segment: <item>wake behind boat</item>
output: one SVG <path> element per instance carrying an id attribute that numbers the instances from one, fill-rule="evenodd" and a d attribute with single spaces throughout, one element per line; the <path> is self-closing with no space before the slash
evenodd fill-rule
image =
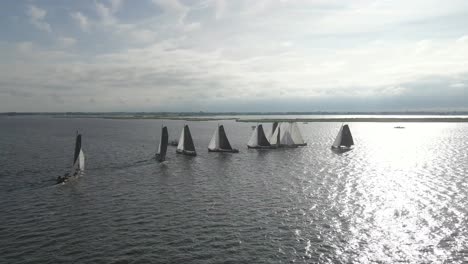
<path id="1" fill-rule="evenodd" d="M 352 135 L 348 125 L 346 124 L 347 125 L 342 125 L 336 138 L 331 148 L 336 151 L 341 152 L 345 152 L 351 150 L 354 143 Z"/>
<path id="2" fill-rule="evenodd" d="M 81 134 L 77 134 L 75 142 L 75 147 L 73 163 L 72 168 L 70 173 L 66 173 L 66 174 L 57 178 L 57 184 L 64 183 L 70 179 L 71 177 L 75 177 L 80 175 L 84 170 L 85 166 L 85 158 L 83 150 L 82 152 L 81 139 Z"/>
<path id="3" fill-rule="evenodd" d="M 258 124 L 255 128 L 247 145 L 248 148 L 257 149 L 271 149 L 276 147 L 272 146 L 266 137 L 263 128 L 262 124 Z"/>
<path id="4" fill-rule="evenodd" d="M 157 153 L 156 154 L 156 159 L 160 162 L 161 162 L 165 161 L 166 153 L 167 153 L 168 139 L 168 130 L 166 126 L 163 126 L 161 130 L 161 137 Z"/>
<path id="5" fill-rule="evenodd" d="M 191 156 L 196 156 L 196 152 L 192 137 L 189 129 L 188 125 L 185 125 L 181 133 L 177 148 L 176 153 Z"/>
<path id="6" fill-rule="evenodd" d="M 233 149 L 231 145 L 230 144 L 225 132 L 224 127 L 223 125 L 218 125 L 218 127 L 216 128 L 208 147 L 208 151 L 211 152 L 224 152 L 233 153 L 237 153 L 240 151 L 237 149 Z"/>

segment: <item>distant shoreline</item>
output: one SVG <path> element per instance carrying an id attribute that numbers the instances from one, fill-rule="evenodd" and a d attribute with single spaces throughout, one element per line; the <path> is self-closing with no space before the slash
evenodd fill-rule
<path id="1" fill-rule="evenodd" d="M 12 112 L 8 113 L 0 113 L 0 117 L 13 117 L 40 116 L 56 118 L 95 118 L 121 120 L 170 120 L 193 121 L 208 121 L 233 120 L 237 122 L 256 123 L 283 122 L 351 122 L 371 122 L 406 123 L 410 122 L 429 123 L 468 123 L 468 112 L 449 112 L 445 113 L 437 112 L 369 112 L 365 113 L 359 112 L 348 113 L 338 112 L 271 112 L 267 113 L 259 112 L 241 113 L 231 112 L 227 113 L 213 112 L 209 113 L 201 112 L 156 112 L 152 113 L 146 112 L 112 112 L 108 113 L 102 112 L 91 112 L 87 113 L 79 112 L 55 113 L 21 113 Z M 340 115 L 340 117 L 331 117 L 334 115 Z M 286 116 L 295 116 L 290 118 Z"/>
<path id="2" fill-rule="evenodd" d="M 390 117 L 358 117 L 326 118 L 258 118 L 254 119 L 230 117 L 184 117 L 182 116 L 178 117 L 158 116 L 144 116 L 140 117 L 136 116 L 116 116 L 112 117 L 100 116 L 96 116 L 92 117 L 88 116 L 75 116 L 71 117 L 55 117 L 58 118 L 97 118 L 119 120 L 170 120 L 193 121 L 195 122 L 200 121 L 209 121 L 232 120 L 237 122 L 252 123 L 288 122 L 342 122 L 340 123 L 348 122 L 350 123 L 355 122 L 365 122 L 408 123 L 412 122 L 419 123 L 468 123 L 468 117 Z"/>

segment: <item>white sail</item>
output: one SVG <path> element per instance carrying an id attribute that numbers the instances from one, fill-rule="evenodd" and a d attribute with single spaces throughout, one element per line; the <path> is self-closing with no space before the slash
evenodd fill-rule
<path id="1" fill-rule="evenodd" d="M 270 138 L 270 144 L 272 145 L 276 145 L 278 144 L 277 140 L 278 138 L 278 134 L 281 129 L 280 128 L 282 123 L 280 123 L 272 133 L 271 137 Z"/>
<path id="2" fill-rule="evenodd" d="M 216 128 L 209 144 L 208 149 L 213 150 L 218 149 L 219 147 L 219 127 L 216 127 Z"/>
<path id="3" fill-rule="evenodd" d="M 162 136 L 162 132 L 161 135 L 161 137 L 158 148 L 156 155 L 157 153 L 159 155 L 161 152 L 161 148 Z"/>
<path id="4" fill-rule="evenodd" d="M 80 148 L 80 150 L 78 158 L 74 164 L 73 164 L 70 175 L 75 175 L 81 171 L 84 171 L 85 167 L 85 158 L 84 153 Z"/>
<path id="5" fill-rule="evenodd" d="M 289 130 L 288 130 L 283 131 L 285 132 L 281 131 L 282 136 L 281 134 L 280 141 L 280 145 L 289 146 L 293 146 L 295 143 L 292 138 L 290 133 Z"/>
<path id="6" fill-rule="evenodd" d="M 341 143 L 342 137 L 343 127 L 342 125 L 337 136 L 332 146 L 335 147 L 339 147 Z"/>
<path id="7" fill-rule="evenodd" d="M 182 130 L 179 140 L 177 148 L 177 150 L 181 150 L 180 151 L 184 150 L 184 137 L 185 125 L 184 128 Z"/>
<path id="8" fill-rule="evenodd" d="M 292 122 L 290 126 L 290 133 L 292 138 L 294 142 L 294 144 L 300 145 L 305 144 L 305 142 L 303 138 L 302 134 L 299 127 L 296 122 Z"/>
<path id="9" fill-rule="evenodd" d="M 257 125 L 254 130 L 247 145 L 250 147 L 257 147 L 258 145 L 258 125 Z"/>
<path id="10" fill-rule="evenodd" d="M 83 151 L 81 150 L 80 149 L 79 162 L 79 169 L 82 171 L 84 171 L 85 167 L 85 156 Z"/>

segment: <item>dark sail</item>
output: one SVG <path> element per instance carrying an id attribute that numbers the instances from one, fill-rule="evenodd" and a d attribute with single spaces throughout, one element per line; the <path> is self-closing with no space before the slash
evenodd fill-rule
<path id="1" fill-rule="evenodd" d="M 184 150 L 189 151 L 195 151 L 195 149 L 191 134 L 189 129 L 188 125 L 185 125 L 184 132 Z"/>
<path id="2" fill-rule="evenodd" d="M 277 126 L 278 131 L 276 144 L 277 144 L 278 147 L 280 144 L 280 136 L 281 134 L 280 127 Z M 278 123 L 276 122 L 275 122 L 276 124 Z"/>
<path id="3" fill-rule="evenodd" d="M 168 131 L 166 126 L 165 125 L 162 129 L 162 133 L 161 138 L 159 154 L 158 159 L 160 162 L 165 161 L 166 153 L 167 153 L 168 139 Z"/>
<path id="4" fill-rule="evenodd" d="M 258 125 L 258 129 L 257 133 L 258 139 L 258 145 L 261 146 L 271 146 L 265 135 L 262 125 Z"/>
<path id="5" fill-rule="evenodd" d="M 354 144 L 353 138 L 348 125 L 344 125 L 342 129 L 342 138 L 341 143 L 340 145 L 344 146 L 349 147 Z"/>
<path id="6" fill-rule="evenodd" d="M 224 129 L 223 125 L 221 125 L 218 127 L 219 131 L 219 148 L 222 149 L 228 150 L 232 150 L 232 148 L 229 142 Z"/>
<path id="7" fill-rule="evenodd" d="M 80 152 L 81 148 L 81 134 L 78 134 L 76 137 L 75 149 L 74 153 L 73 166 L 76 163 L 79 157 Z"/>

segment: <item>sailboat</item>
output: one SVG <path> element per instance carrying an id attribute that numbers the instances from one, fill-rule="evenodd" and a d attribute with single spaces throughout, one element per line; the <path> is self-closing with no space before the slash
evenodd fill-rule
<path id="1" fill-rule="evenodd" d="M 291 124 L 290 122 L 290 128 L 289 126 L 291 136 L 296 146 L 306 146 L 307 144 L 304 140 L 302 134 L 298 125 L 296 122 L 292 122 Z"/>
<path id="2" fill-rule="evenodd" d="M 181 154 L 192 156 L 196 156 L 196 152 L 192 137 L 189 129 L 188 125 L 184 125 L 184 127 L 181 133 L 177 148 L 176 153 Z"/>
<path id="3" fill-rule="evenodd" d="M 158 150 L 156 154 L 156 159 L 160 162 L 161 162 L 165 161 L 166 153 L 167 153 L 168 139 L 168 130 L 166 126 L 163 126 L 161 130 L 161 136 L 159 145 Z"/>
<path id="4" fill-rule="evenodd" d="M 223 125 L 218 125 L 218 126 L 215 130 L 211 140 L 208 146 L 208 151 L 211 152 L 222 152 L 239 153 L 238 149 L 233 149 L 230 144 L 225 132 Z"/>
<path id="5" fill-rule="evenodd" d="M 247 145 L 249 147 L 247 148 L 260 149 L 269 149 L 274 148 L 276 147 L 272 146 L 266 137 L 264 132 L 263 127 L 260 123 L 255 128 L 253 132 Z"/>
<path id="6" fill-rule="evenodd" d="M 355 145 L 354 144 L 353 138 L 350 130 L 348 125 L 346 124 L 347 125 L 342 125 L 334 142 L 331 148 L 340 152 L 343 152 L 348 151 L 352 149 L 351 146 Z"/>
<path id="7" fill-rule="evenodd" d="M 279 148 L 280 147 L 288 147 L 290 148 L 297 147 L 290 133 L 291 129 L 290 123 L 280 123 L 275 130 L 270 140 L 270 144 L 275 146 Z"/>
<path id="8" fill-rule="evenodd" d="M 66 182 L 69 178 L 74 176 L 78 176 L 84 171 L 85 167 L 85 158 L 83 150 L 82 152 L 81 139 L 81 134 L 77 133 L 75 142 L 75 146 L 74 157 L 71 172 L 57 178 L 57 184 Z"/>

